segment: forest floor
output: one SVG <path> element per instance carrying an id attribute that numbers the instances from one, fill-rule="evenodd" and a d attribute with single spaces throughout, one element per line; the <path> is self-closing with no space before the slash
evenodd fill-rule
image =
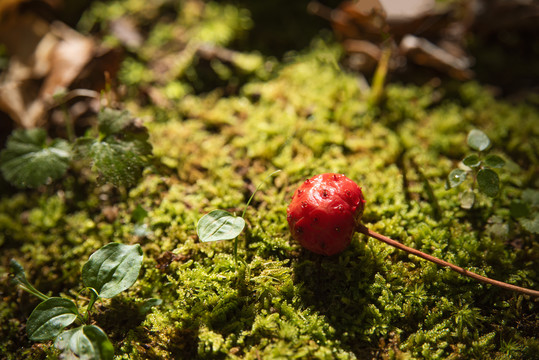
<path id="1" fill-rule="evenodd" d="M 121 295 L 98 302 L 90 322 L 102 328 L 113 344 L 117 359 L 539 359 L 539 299 L 480 283 L 356 233 L 346 251 L 328 258 L 308 252 L 291 238 L 285 211 L 295 190 L 306 179 L 324 172 L 342 173 L 360 185 L 366 200 L 363 224 L 409 246 L 485 276 L 538 291 L 539 234 L 539 39 L 537 26 L 529 28 L 520 8 L 511 9 L 514 22 L 500 29 L 478 16 L 471 24 L 462 1 L 442 2 L 451 8 L 429 19 L 440 25 L 434 35 L 415 29 L 413 41 L 454 41 L 448 34 L 458 24 L 465 41 L 453 43 L 470 63 L 464 66 L 434 52 L 414 57 L 426 47 L 403 53 L 404 34 L 381 32 L 358 38 L 369 20 L 340 24 L 324 19 L 325 6 L 306 2 L 210 2 L 199 0 L 120 0 L 105 2 L 13 1 L 13 7 L 0 7 L 1 79 L 0 96 L 2 147 L 7 146 L 13 129 L 43 127 L 49 139 L 62 139 L 73 144 L 94 128 L 102 108 L 126 109 L 136 121 L 131 126 L 148 134 L 153 156 L 141 157 L 143 163 L 131 177 L 129 167 L 114 170 L 112 184 L 98 163 L 75 159 L 62 176 L 31 189 L 0 181 L 0 359 L 56 359 L 61 355 L 51 341 L 33 342 L 26 335 L 26 321 L 40 300 L 26 293 L 10 280 L 10 259 L 17 259 L 36 288 L 50 296 L 60 296 L 88 304 L 80 282 L 82 266 L 91 254 L 107 243 L 140 244 L 145 258 L 137 282 Z M 262 185 L 245 212 L 245 229 L 237 238 L 237 263 L 233 241 L 201 242 L 197 234 L 197 221 L 211 210 L 222 209 L 239 216 L 258 185 Z M 490 138 L 489 148 L 479 153 L 485 167 L 487 154 L 502 158 L 505 166 L 492 169 L 499 178 L 499 192 L 487 197 L 477 183 L 477 168 L 463 166 L 462 159 L 477 152 L 466 143 L 469 131 L 478 128 Z M 456 168 L 469 174 L 463 183 L 448 189 L 448 175 Z M 152 297 L 163 301 L 146 313 L 139 310 Z M 360 45 L 375 55 L 370 61 L 353 49 Z M 490 17 L 501 10 L 492 5 Z M 335 0 L 328 7 L 344 6 Z"/>

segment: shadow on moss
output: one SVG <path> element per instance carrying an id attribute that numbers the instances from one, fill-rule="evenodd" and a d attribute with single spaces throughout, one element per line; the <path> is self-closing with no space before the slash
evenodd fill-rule
<path id="1" fill-rule="evenodd" d="M 313 307 L 319 312 L 324 315 L 337 332 L 336 337 L 341 339 L 342 343 L 357 355 L 368 353 L 372 354 L 377 350 L 377 345 L 371 336 L 377 317 L 371 304 L 377 303 L 368 290 L 375 281 L 375 276 L 381 269 L 367 249 L 363 247 L 359 252 L 351 256 L 350 251 L 346 251 L 343 255 L 325 258 L 306 252 L 302 257 L 307 259 L 294 264 L 294 276 L 296 285 L 301 286 L 300 294 L 302 301 L 306 306 Z"/>

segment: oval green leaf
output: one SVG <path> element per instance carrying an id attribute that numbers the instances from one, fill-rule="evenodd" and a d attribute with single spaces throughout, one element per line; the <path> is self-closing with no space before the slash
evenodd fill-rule
<path id="1" fill-rule="evenodd" d="M 6 147 L 0 154 L 0 170 L 7 181 L 20 188 L 28 187 L 32 189 L 45 184 L 49 181 L 59 178 L 64 175 L 70 165 L 71 157 L 71 147 L 68 142 L 58 139 L 47 145 L 47 135 L 44 129 L 38 128 L 34 129 L 23 129 L 15 130 L 9 138 L 7 142 Z"/>
<path id="2" fill-rule="evenodd" d="M 465 180 L 467 175 L 466 171 L 459 169 L 453 169 L 448 176 L 448 183 L 451 188 L 453 188 L 461 184 Z"/>
<path id="3" fill-rule="evenodd" d="M 162 299 L 153 298 L 149 298 L 144 301 L 138 308 L 139 312 L 141 315 L 145 315 L 151 311 L 152 307 L 155 307 L 160 305 L 164 302 L 163 301 Z"/>
<path id="4" fill-rule="evenodd" d="M 463 159 L 463 164 L 469 167 L 478 167 L 481 163 L 481 162 L 478 155 L 474 154 L 472 154 Z"/>
<path id="5" fill-rule="evenodd" d="M 479 190 L 488 196 L 492 197 L 496 196 L 499 190 L 499 179 L 497 174 L 493 170 L 489 169 L 481 169 L 477 175 L 477 179 Z"/>
<path id="6" fill-rule="evenodd" d="M 203 216 L 199 221 L 197 225 L 197 234 L 202 242 L 208 242 L 233 239 L 239 235 L 243 231 L 245 224 L 244 218 L 235 216 L 224 210 L 214 210 Z"/>
<path id="7" fill-rule="evenodd" d="M 469 189 L 460 194 L 459 198 L 461 207 L 468 210 L 472 208 L 475 202 L 475 195 L 473 191 Z"/>
<path id="8" fill-rule="evenodd" d="M 57 297 L 53 297 L 40 303 L 32 312 L 27 322 L 27 332 L 28 336 L 31 340 L 38 341 L 49 340 L 54 338 L 67 326 L 73 323 L 77 317 L 78 311 L 75 303 L 71 300 Z"/>
<path id="9" fill-rule="evenodd" d="M 475 129 L 474 129 L 469 132 L 467 139 L 467 142 L 470 147 L 475 150 L 482 151 L 488 148 L 490 144 L 490 140 L 486 134 L 479 130 Z"/>
<path id="10" fill-rule="evenodd" d="M 109 243 L 91 255 L 87 263 L 83 266 L 82 273 L 83 284 L 87 287 L 95 289 L 101 298 L 109 298 L 113 297 L 132 286 L 137 279 L 142 265 L 143 255 L 140 245 L 128 245 L 117 243 Z"/>
<path id="11" fill-rule="evenodd" d="M 484 161 L 485 165 L 486 165 L 493 168 L 500 168 L 504 167 L 505 163 L 505 161 L 499 156 L 491 154 L 487 155 L 487 156 Z"/>
<path id="12" fill-rule="evenodd" d="M 25 271 L 23 267 L 19 262 L 14 259 L 10 259 L 10 271 L 12 275 L 14 280 L 18 283 L 26 285 L 30 283 L 28 281 L 27 279 Z"/>
<path id="13" fill-rule="evenodd" d="M 57 349 L 62 350 L 65 357 L 68 358 L 74 354 L 81 360 L 112 360 L 114 353 L 113 345 L 112 344 L 105 333 L 98 327 L 94 325 L 86 325 L 78 328 L 66 331 L 59 335 L 54 344 Z"/>

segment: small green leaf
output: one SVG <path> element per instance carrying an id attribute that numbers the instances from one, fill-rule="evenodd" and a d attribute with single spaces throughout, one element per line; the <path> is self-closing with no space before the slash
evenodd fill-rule
<path id="1" fill-rule="evenodd" d="M 11 273 L 13 276 L 15 281 L 19 283 L 25 284 L 25 285 L 29 283 L 27 279 L 25 271 L 23 267 L 19 262 L 14 259 L 10 259 L 10 269 Z"/>
<path id="2" fill-rule="evenodd" d="M 481 169 L 477 175 L 477 181 L 479 186 L 479 190 L 488 196 L 493 197 L 497 195 L 499 191 L 499 179 L 497 174 L 493 170 L 489 169 Z"/>
<path id="3" fill-rule="evenodd" d="M 484 161 L 485 165 L 486 165 L 493 168 L 501 168 L 505 166 L 505 161 L 499 156 L 492 154 L 488 154 L 490 155 L 487 155 Z"/>
<path id="4" fill-rule="evenodd" d="M 21 287 L 21 288 L 29 293 L 34 295 L 42 300 L 46 300 L 50 299 L 50 297 L 42 293 L 33 286 L 28 280 L 24 269 L 21 264 L 14 259 L 10 259 L 10 270 L 13 281 Z"/>
<path id="5" fill-rule="evenodd" d="M 31 188 L 35 188 L 46 183 L 51 180 L 57 179 L 64 175 L 69 166 L 71 158 L 71 149 L 69 143 L 63 140 L 57 139 L 47 145 L 47 136 L 46 131 L 40 128 L 25 130 L 15 130 L 9 138 L 7 142 L 6 147 L 0 154 L 0 169 L 5 179 L 14 185 L 21 188 L 27 187 Z"/>
<path id="6" fill-rule="evenodd" d="M 98 327 L 94 325 L 86 325 L 63 332 L 57 338 L 54 344 L 56 348 L 62 351 L 65 358 L 76 358 L 72 355 L 76 355 L 81 360 L 112 360 L 114 355 L 114 349 L 112 344 L 105 333 Z"/>
<path id="7" fill-rule="evenodd" d="M 78 311 L 75 303 L 71 300 L 57 297 L 53 297 L 40 303 L 32 312 L 27 322 L 27 333 L 30 339 L 36 341 L 50 340 L 54 338 L 67 326 L 73 323 L 77 317 Z"/>
<path id="8" fill-rule="evenodd" d="M 459 169 L 453 169 L 448 176 L 448 182 L 450 187 L 453 188 L 459 185 L 465 181 L 467 175 L 466 171 Z"/>
<path id="9" fill-rule="evenodd" d="M 99 173 L 102 179 L 118 187 L 130 187 L 135 185 L 142 175 L 142 171 L 148 162 L 147 158 L 151 155 L 152 147 L 148 140 L 149 136 L 147 129 L 140 125 L 135 124 L 135 120 L 128 113 L 110 109 L 105 109 L 98 115 L 100 136 L 96 138 L 87 136 L 77 140 L 75 148 L 77 157 L 83 159 L 87 158 L 91 161 L 93 169 Z"/>
<path id="10" fill-rule="evenodd" d="M 474 129 L 469 132 L 467 139 L 467 142 L 470 147 L 475 150 L 482 151 L 488 148 L 490 144 L 490 140 L 486 134 L 479 130 L 475 129 Z"/>
<path id="11" fill-rule="evenodd" d="M 233 239 L 239 235 L 243 231 L 245 224 L 244 218 L 235 216 L 224 210 L 214 210 L 203 216 L 199 221 L 197 225 L 197 234 L 202 242 L 208 242 Z"/>
<path id="12" fill-rule="evenodd" d="M 128 111 L 122 111 L 114 109 L 109 108 L 105 108 L 98 113 L 99 132 L 106 136 L 117 134 L 119 133 L 128 126 L 133 123 L 133 119 Z"/>
<path id="13" fill-rule="evenodd" d="M 142 175 L 142 171 L 146 163 L 144 156 L 149 154 L 146 151 L 140 152 L 137 144 L 110 138 L 101 141 L 89 138 L 80 138 L 76 143 L 78 152 L 80 157 L 87 157 L 91 160 L 93 169 L 101 175 L 104 181 L 108 182 L 118 187 L 124 186 L 129 187 L 134 186 L 138 181 Z"/>
<path id="14" fill-rule="evenodd" d="M 162 299 L 153 298 L 149 298 L 144 301 L 139 307 L 139 314 L 144 315 L 150 312 L 151 308 L 162 304 Z"/>
<path id="15" fill-rule="evenodd" d="M 109 298 L 113 297 L 132 286 L 137 279 L 142 265 L 143 255 L 140 245 L 128 245 L 117 243 L 109 243 L 91 255 L 88 261 L 84 265 L 82 271 L 82 279 L 85 286 L 95 289 L 101 298 Z"/>
<path id="16" fill-rule="evenodd" d="M 481 163 L 481 162 L 478 155 L 476 154 L 472 154 L 463 159 L 463 164 L 469 167 L 478 167 Z"/>
<path id="17" fill-rule="evenodd" d="M 530 232 L 530 233 L 539 234 L 539 213 L 536 213 L 531 219 L 529 218 L 520 218 L 519 221 L 523 228 Z"/>
<path id="18" fill-rule="evenodd" d="M 144 208 L 139 205 L 137 205 L 137 206 L 131 214 L 132 220 L 133 222 L 138 223 L 142 222 L 146 217 L 147 217 L 148 213 Z"/>
<path id="19" fill-rule="evenodd" d="M 475 202 L 475 194 L 472 190 L 468 189 L 460 194 L 459 197 L 460 201 L 460 205 L 463 209 L 467 209 L 468 210 L 472 208 Z"/>

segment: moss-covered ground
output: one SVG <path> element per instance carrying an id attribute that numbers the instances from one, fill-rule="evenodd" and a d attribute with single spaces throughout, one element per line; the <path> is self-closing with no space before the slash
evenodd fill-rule
<path id="1" fill-rule="evenodd" d="M 58 356 L 50 343 L 33 343 L 25 336 L 25 322 L 38 300 L 17 289 L 7 278 L 9 258 L 16 258 L 25 267 L 29 278 L 43 293 L 73 297 L 80 288 L 81 267 L 91 253 L 110 241 L 142 244 L 145 262 L 138 281 L 126 292 L 99 306 L 94 320 L 112 338 L 116 359 L 537 359 L 539 355 L 538 300 L 480 283 L 357 234 L 346 252 L 326 258 L 305 251 L 291 239 L 286 220 L 286 208 L 296 187 L 305 179 L 322 172 L 341 172 L 361 185 L 367 201 L 363 222 L 369 227 L 403 243 L 486 276 L 539 290 L 537 236 L 525 230 L 510 214 L 511 203 L 539 188 L 539 112 L 531 97 L 512 102 L 495 98 L 488 88 L 475 82 L 416 85 L 389 82 L 379 106 L 368 106 L 368 93 L 359 86 L 358 75 L 340 68 L 341 48 L 330 38 L 315 35 L 307 46 L 280 59 L 254 51 L 236 52 L 233 62 L 198 57 L 189 47 L 197 41 L 241 48 L 254 24 L 248 12 L 231 5 L 193 1 L 161 1 L 151 5 L 133 0 L 95 5 L 82 17 L 81 31 L 105 25 L 107 18 L 128 12 L 149 31 L 145 44 L 123 63 L 118 80 L 127 87 L 123 105 L 146 122 L 155 156 L 137 187 L 124 191 L 101 184 L 75 170 L 62 180 L 34 191 L 5 192 L 0 200 L 0 296 L 0 359 L 54 359 Z M 445 190 L 446 176 L 469 151 L 465 136 L 474 127 L 483 130 L 492 140 L 492 152 L 503 157 L 508 164 L 499 173 L 503 189 L 495 199 L 480 195 L 472 211 L 459 208 L 459 194 L 465 187 Z M 196 221 L 207 212 L 219 208 L 240 214 L 256 186 L 277 169 L 283 170 L 265 182 L 246 213 L 246 229 L 239 237 L 239 256 L 246 264 L 234 265 L 233 242 L 201 243 L 196 234 Z M 137 315 L 137 306 L 150 297 L 164 300 L 146 316 Z M 140 92 L 149 88 L 163 100 L 159 107 Z"/>

